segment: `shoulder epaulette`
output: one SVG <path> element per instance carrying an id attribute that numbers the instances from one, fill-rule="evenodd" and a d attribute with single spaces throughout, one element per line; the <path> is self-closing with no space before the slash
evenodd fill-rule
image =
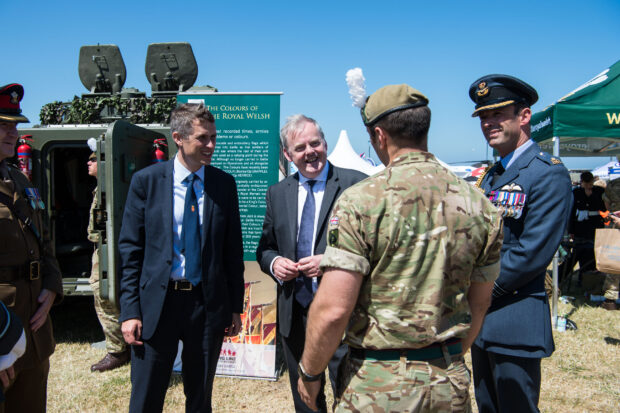
<path id="1" fill-rule="evenodd" d="M 557 165 L 562 164 L 562 163 L 561 159 L 553 156 L 548 153 L 544 152 L 538 152 L 537 157 L 546 163 L 552 165 Z"/>

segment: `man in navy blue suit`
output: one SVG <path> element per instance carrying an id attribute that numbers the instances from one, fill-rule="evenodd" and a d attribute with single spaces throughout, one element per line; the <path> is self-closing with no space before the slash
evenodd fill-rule
<path id="1" fill-rule="evenodd" d="M 177 156 L 168 162 L 156 164 L 137 172 L 132 179 L 125 207 L 119 242 L 122 270 L 120 304 L 123 336 L 132 349 L 131 364 L 132 390 L 129 411 L 134 412 L 161 412 L 179 341 L 183 341 L 183 378 L 187 412 L 211 412 L 211 394 L 215 371 L 224 335 L 236 335 L 240 331 L 244 288 L 243 273 L 244 269 L 241 230 L 236 184 L 232 176 L 210 165 L 216 142 L 216 129 L 213 115 L 201 105 L 185 104 L 172 111 L 170 126 L 172 136 L 178 148 Z"/>
<path id="2" fill-rule="evenodd" d="M 492 302 L 481 330 L 472 348 L 472 358 L 476 401 L 480 412 L 538 412 L 541 376 L 541 358 L 550 356 L 554 349 L 548 300 L 544 287 L 546 269 L 559 245 L 567 224 L 571 208 L 571 184 L 568 172 L 559 159 L 542 152 L 539 146 L 530 139 L 531 106 L 538 100 L 537 92 L 527 83 L 508 75 L 487 75 L 477 80 L 470 86 L 469 95 L 476 105 L 473 115 L 479 117 L 482 131 L 488 143 L 501 156 L 500 160 L 487 171 L 478 184 L 504 216 L 504 239 L 501 254 L 501 271 L 494 285 Z"/>

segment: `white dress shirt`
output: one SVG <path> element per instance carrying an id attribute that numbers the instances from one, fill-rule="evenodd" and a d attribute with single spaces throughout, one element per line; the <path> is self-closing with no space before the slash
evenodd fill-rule
<path id="1" fill-rule="evenodd" d="M 181 252 L 181 243 L 182 227 L 185 204 L 185 197 L 188 186 L 188 182 L 183 182 L 191 173 L 188 169 L 184 167 L 178 159 L 178 155 L 174 158 L 173 179 L 173 220 L 172 224 L 173 238 L 173 256 L 172 269 L 170 278 L 173 280 L 185 280 L 185 257 Z M 204 196 L 204 166 L 200 166 L 202 167 L 195 173 L 199 179 L 194 180 L 194 188 L 198 202 L 200 229 L 201 237 L 202 233 Z"/>
<path id="2" fill-rule="evenodd" d="M 312 250 L 313 252 L 316 243 L 317 225 L 325 189 L 328 172 L 330 166 L 327 164 L 326 166 L 317 177 L 313 179 L 315 183 L 312 188 L 312 191 L 314 195 L 315 203 L 315 208 L 314 227 L 312 241 Z M 298 197 L 297 232 L 296 239 L 298 239 L 303 209 L 310 186 L 306 183 L 311 179 L 307 178 L 299 173 Z"/>
<path id="3" fill-rule="evenodd" d="M 315 210 L 314 227 L 312 240 L 312 252 L 315 249 L 318 220 L 324 195 L 328 173 L 331 166 L 328 162 L 325 167 L 317 177 L 313 179 L 315 182 L 312 189 L 315 201 Z M 298 194 L 297 223 L 297 229 L 296 240 L 298 239 L 303 207 L 309 190 L 309 186 L 306 182 L 312 179 L 306 177 L 299 173 Z M 276 259 L 281 257 L 277 256 L 271 261 L 270 268 L 272 275 L 274 274 L 273 269 L 273 265 Z M 313 284 L 315 291 L 317 281 L 314 277 Z M 280 284 L 283 283 L 279 280 Z"/>

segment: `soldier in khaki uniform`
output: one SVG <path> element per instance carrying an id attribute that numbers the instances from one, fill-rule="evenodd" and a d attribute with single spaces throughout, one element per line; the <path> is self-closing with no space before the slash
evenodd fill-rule
<path id="1" fill-rule="evenodd" d="M 97 247 L 100 237 L 100 233 L 95 230 L 94 211 L 98 207 L 95 188 L 93 192 L 93 199 L 90 210 L 90 216 L 88 230 L 88 240 L 95 244 L 95 250 L 92 257 L 92 264 L 91 275 L 89 281 L 93 293 L 95 310 L 105 336 L 107 353 L 98 363 L 91 365 L 91 371 L 99 371 L 101 372 L 117 368 L 129 363 L 130 356 L 130 352 L 123 337 L 118 319 L 120 314 L 119 309 L 108 300 L 102 299 L 100 295 L 99 270 L 99 255 Z M 89 175 L 97 178 L 98 167 L 97 163 L 96 150 L 94 139 L 90 138 L 88 143 L 93 153 L 90 155 L 87 163 Z"/>
<path id="2" fill-rule="evenodd" d="M 25 354 L 15 362 L 13 375 L 3 371 L 0 375 L 6 399 L 0 406 L 0 412 L 44 412 L 46 405 L 46 391 L 49 368 L 49 358 L 55 347 L 49 310 L 53 304 L 62 299 L 62 280 L 57 261 L 53 255 L 47 231 L 43 226 L 42 215 L 44 204 L 38 192 L 20 171 L 8 164 L 6 160 L 14 155 L 18 134 L 16 127 L 18 122 L 29 122 L 22 114 L 19 104 L 23 95 L 23 87 L 18 84 L 10 84 L 0 88 L 0 299 L 17 314 L 24 324 L 27 344 Z"/>
<path id="3" fill-rule="evenodd" d="M 324 272 L 323 280 L 310 310 L 305 350 L 299 365 L 300 376 L 299 391 L 312 409 L 316 390 L 315 377 L 321 373 L 346 328 L 345 341 L 351 350 L 335 411 L 400 411 L 466 412 L 471 410 L 468 390 L 471 378 L 462 358 L 478 332 L 490 300 L 493 283 L 499 272 L 499 258 L 502 241 L 501 216 L 483 194 L 444 168 L 427 149 L 427 135 L 430 124 L 430 111 L 427 98 L 418 91 L 406 85 L 391 85 L 382 88 L 368 98 L 362 110 L 362 117 L 377 155 L 386 166 L 385 170 L 351 187 L 342 194 L 333 210 L 328 233 L 328 246 L 320 266 Z"/>

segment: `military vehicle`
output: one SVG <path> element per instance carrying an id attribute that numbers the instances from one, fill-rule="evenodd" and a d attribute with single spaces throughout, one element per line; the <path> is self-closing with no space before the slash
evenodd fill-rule
<path id="1" fill-rule="evenodd" d="M 223 344 L 223 361 L 218 364 L 218 374 L 236 376 L 275 379 L 283 362 L 276 348 L 276 284 L 260 270 L 255 256 L 266 208 L 264 200 L 267 188 L 287 175 L 289 168 L 282 152 L 279 136 L 280 118 L 280 92 L 219 92 L 211 86 L 195 87 L 198 67 L 189 43 L 158 43 L 148 45 L 145 72 L 151 87 L 151 96 L 134 88 L 124 88 L 126 69 L 119 48 L 114 45 L 82 46 L 79 57 L 79 76 L 87 92 L 69 102 L 52 102 L 41 109 L 41 125 L 19 130 L 22 136 L 31 135 L 19 144 L 16 162 L 29 172 L 45 203 L 46 221 L 63 276 L 65 296 L 93 294 L 88 282 L 94 245 L 87 238 L 91 201 L 95 195 L 100 206 L 93 214 L 96 230 L 101 235 L 98 242 L 100 295 L 118 306 L 118 283 L 120 263 L 117 245 L 125 201 L 133 172 L 173 156 L 177 150 L 169 131 L 169 116 L 175 106 L 182 103 L 204 103 L 216 120 L 218 141 L 212 164 L 233 175 L 237 184 L 242 229 L 245 267 L 244 321 L 242 333 Z M 88 175 L 87 162 L 91 152 L 86 141 L 95 137 L 98 166 L 97 180 Z M 263 346 L 259 352 L 236 352 L 246 344 Z"/>
<path id="2" fill-rule="evenodd" d="M 88 91 L 70 102 L 52 102 L 41 109 L 41 125 L 19 130 L 20 135 L 31 135 L 32 159 L 32 180 L 39 189 L 46 208 L 46 218 L 56 256 L 63 274 L 63 287 L 66 295 L 92 295 L 88 280 L 91 270 L 91 258 L 95 246 L 86 238 L 89 214 L 94 189 L 102 209 L 95 211 L 96 230 L 100 231 L 99 254 L 102 296 L 116 303 L 116 269 L 119 264 L 117 248 L 113 248 L 119 235 L 123 207 L 132 173 L 161 159 L 162 142 L 167 142 L 171 157 L 175 151 L 167 123 L 171 111 L 176 105 L 176 94 L 191 89 L 197 77 L 197 65 L 190 43 L 156 43 L 148 45 L 145 72 L 151 86 L 151 96 L 134 88 L 123 88 L 126 77 L 126 68 L 119 49 L 116 45 L 82 46 L 79 56 L 79 77 Z M 86 143 L 91 136 L 97 139 L 98 181 L 87 174 L 87 161 L 91 152 Z M 207 91 L 218 91 L 211 86 L 196 89 Z"/>

